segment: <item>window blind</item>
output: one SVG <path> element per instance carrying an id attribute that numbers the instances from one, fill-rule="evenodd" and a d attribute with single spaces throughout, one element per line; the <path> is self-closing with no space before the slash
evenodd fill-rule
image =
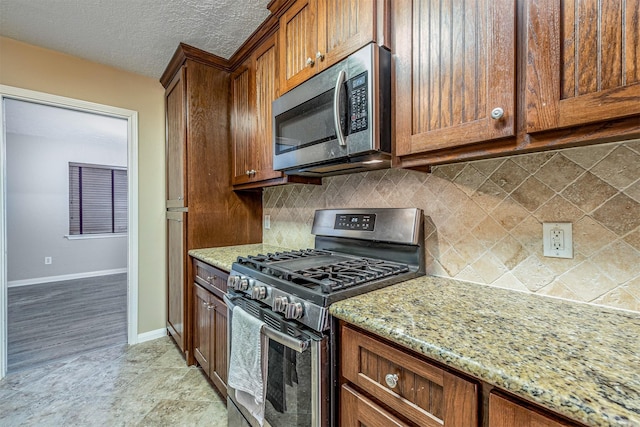
<path id="1" fill-rule="evenodd" d="M 127 169 L 100 165 L 89 165 L 69 163 L 69 235 L 94 234 L 127 233 Z"/>

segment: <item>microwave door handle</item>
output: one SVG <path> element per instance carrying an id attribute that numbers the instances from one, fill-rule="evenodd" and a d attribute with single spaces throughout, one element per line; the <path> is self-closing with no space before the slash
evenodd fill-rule
<path id="1" fill-rule="evenodd" d="M 340 123 L 340 96 L 341 90 L 346 78 L 346 74 L 344 70 L 341 70 L 338 75 L 334 92 L 334 124 L 338 141 L 340 146 L 346 146 L 345 136 L 342 133 L 342 129 Z"/>

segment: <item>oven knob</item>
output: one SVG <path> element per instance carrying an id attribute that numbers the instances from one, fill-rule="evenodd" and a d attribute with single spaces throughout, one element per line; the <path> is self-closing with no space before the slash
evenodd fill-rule
<path id="1" fill-rule="evenodd" d="M 251 294 L 251 298 L 254 299 L 262 300 L 266 298 L 267 294 L 267 290 L 265 286 L 254 286 L 252 289 Z"/>
<path id="2" fill-rule="evenodd" d="M 284 313 L 287 307 L 288 303 L 288 298 L 285 296 L 279 296 L 274 298 L 273 305 L 273 310 L 276 312 L 280 312 Z"/>
<path id="3" fill-rule="evenodd" d="M 285 318 L 290 319 L 299 319 L 302 317 L 303 313 L 303 307 L 301 303 L 291 303 L 286 306 L 285 314 Z"/>
<path id="4" fill-rule="evenodd" d="M 227 284 L 228 288 L 233 289 L 235 289 L 236 284 L 239 279 L 239 276 L 234 275 L 230 275 L 227 280 Z"/>
<path id="5" fill-rule="evenodd" d="M 236 282 L 235 286 L 235 290 L 242 291 L 244 291 L 248 289 L 249 285 L 249 279 L 247 278 L 241 278 Z"/>

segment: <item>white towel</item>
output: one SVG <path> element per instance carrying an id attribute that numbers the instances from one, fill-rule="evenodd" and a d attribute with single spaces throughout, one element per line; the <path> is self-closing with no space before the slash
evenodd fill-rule
<path id="1" fill-rule="evenodd" d="M 268 350 L 268 338 L 262 335 L 261 331 L 265 323 L 249 314 L 240 307 L 236 306 L 233 309 L 231 344 L 231 350 L 229 364 L 228 385 L 235 389 L 236 401 L 247 409 L 262 427 L 264 421 L 267 364 Z"/>

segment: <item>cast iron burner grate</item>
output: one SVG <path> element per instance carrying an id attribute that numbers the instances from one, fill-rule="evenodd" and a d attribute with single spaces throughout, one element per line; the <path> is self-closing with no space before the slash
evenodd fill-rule
<path id="1" fill-rule="evenodd" d="M 340 255 L 336 255 L 324 250 L 307 249 L 305 250 L 245 257 L 239 257 L 238 262 L 270 276 L 292 283 L 309 288 L 318 288 L 324 293 L 328 293 L 408 272 L 408 265 L 378 259 L 359 257 L 354 258 Z"/>

